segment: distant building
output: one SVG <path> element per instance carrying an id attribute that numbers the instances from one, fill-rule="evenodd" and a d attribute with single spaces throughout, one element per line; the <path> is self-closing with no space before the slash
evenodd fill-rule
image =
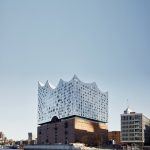
<path id="1" fill-rule="evenodd" d="M 150 143 L 150 119 L 146 117 L 141 113 L 138 113 L 134 112 L 129 108 L 127 108 L 124 112 L 124 114 L 121 114 L 121 142 L 128 144 L 135 145 L 133 144 L 144 145 L 142 144 L 149 145 Z"/>
<path id="2" fill-rule="evenodd" d="M 33 136 L 32 138 L 32 133 L 30 131 L 28 134 L 28 144 L 30 144 L 33 139 L 32 140 Z"/>
<path id="3" fill-rule="evenodd" d="M 0 144 L 4 142 L 4 139 L 5 137 L 3 132 L 0 132 Z"/>
<path id="4" fill-rule="evenodd" d="M 3 132 L 0 132 L 0 139 L 1 141 L 4 137 L 4 136 Z"/>
<path id="5" fill-rule="evenodd" d="M 114 141 L 114 144 L 120 144 L 121 143 L 120 136 L 120 131 L 109 131 L 108 134 L 108 140 L 110 141 Z"/>
<path id="6" fill-rule="evenodd" d="M 93 142 L 91 145 L 95 144 L 94 142 L 98 141 L 96 144 L 101 144 L 107 141 L 106 136 L 107 138 L 107 132 L 108 112 L 108 92 L 103 92 L 99 90 L 95 82 L 91 83 L 84 83 L 78 79 L 78 78 L 75 74 L 71 81 L 66 82 L 61 79 L 58 84 L 56 88 L 53 88 L 47 81 L 45 85 L 42 85 L 39 81 L 38 88 L 38 122 L 39 126 L 37 136 L 38 134 L 37 140 L 38 144 L 47 144 L 62 143 L 64 144 L 69 143 L 78 142 L 89 143 L 86 141 Z M 89 137 L 93 138 L 93 140 L 88 140 Z"/>

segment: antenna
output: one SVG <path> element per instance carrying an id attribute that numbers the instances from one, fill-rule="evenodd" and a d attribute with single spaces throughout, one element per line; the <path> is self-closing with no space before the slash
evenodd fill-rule
<path id="1" fill-rule="evenodd" d="M 127 108 L 129 108 L 129 102 L 127 98 Z"/>

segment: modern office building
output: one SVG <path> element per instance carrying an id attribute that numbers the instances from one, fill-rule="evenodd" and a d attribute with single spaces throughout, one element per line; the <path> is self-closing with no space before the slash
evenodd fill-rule
<path id="1" fill-rule="evenodd" d="M 121 142 L 124 143 L 132 145 L 136 144 L 139 145 L 144 145 L 142 144 L 149 145 L 150 143 L 150 119 L 149 119 L 141 113 L 138 113 L 134 112 L 129 108 L 127 108 L 124 112 L 124 114 L 121 114 Z"/>
<path id="2" fill-rule="evenodd" d="M 75 75 L 69 82 L 65 82 L 61 78 L 56 88 L 54 88 L 50 85 L 48 81 L 43 86 L 39 81 L 38 86 L 38 140 L 38 144 L 46 144 L 63 143 L 63 144 L 67 143 L 82 142 L 87 143 L 89 135 L 100 142 L 101 139 L 101 143 L 107 140 L 107 132 L 108 112 L 108 92 L 103 92 L 99 90 L 95 82 L 91 83 L 84 83 L 78 79 L 79 78 Z M 90 144 L 94 146 L 94 143 Z"/>

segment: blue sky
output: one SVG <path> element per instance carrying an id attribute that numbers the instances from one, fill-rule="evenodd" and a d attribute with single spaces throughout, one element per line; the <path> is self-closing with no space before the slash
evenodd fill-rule
<path id="1" fill-rule="evenodd" d="M 137 112 L 142 112 L 148 117 L 150 117 L 150 58 L 150 0 L 113 0 L 115 1 L 107 0 L 77 0 L 51 1 L 47 0 L 43 1 L 27 0 L 28 1 L 12 0 L 1 0 L 0 3 L 0 121 L 0 129 L 5 133 L 8 138 L 19 139 L 27 139 L 27 132 L 32 132 L 36 135 L 37 119 L 37 81 L 45 82 L 47 79 L 52 84 L 56 86 L 60 78 L 69 81 L 75 73 L 83 82 L 91 82 L 95 81 L 101 90 L 109 92 L 109 130 L 120 130 L 120 115 L 128 105 L 126 101 L 128 98 L 130 107 Z"/>

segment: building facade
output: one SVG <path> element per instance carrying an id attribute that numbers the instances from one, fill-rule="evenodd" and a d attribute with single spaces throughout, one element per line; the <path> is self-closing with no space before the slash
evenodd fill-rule
<path id="1" fill-rule="evenodd" d="M 96 132 L 98 128 L 99 130 L 99 135 L 98 139 L 100 139 L 104 133 L 104 138 L 107 133 L 107 127 L 106 123 L 108 122 L 108 92 L 103 92 L 99 90 L 95 82 L 91 83 L 84 83 L 78 79 L 79 78 L 75 75 L 69 82 L 64 81 L 60 78 L 59 84 L 54 88 L 50 85 L 48 81 L 44 85 L 39 82 L 38 85 L 38 126 L 39 124 L 38 131 L 38 144 L 43 144 L 50 143 L 48 144 L 61 143 L 75 142 L 79 141 L 82 142 L 85 137 L 85 138 L 92 134 L 95 138 L 98 136 Z M 66 131 L 64 127 L 64 122 L 67 122 L 69 125 L 69 129 L 70 130 Z M 79 120 L 83 120 L 80 122 L 89 122 L 86 124 L 80 124 L 80 129 L 76 128 L 79 123 Z M 86 130 L 86 126 L 93 126 L 93 129 L 90 133 L 91 127 Z M 65 136 L 67 132 L 67 140 L 66 140 Z M 57 140 L 54 139 L 57 134 Z M 77 137 L 82 137 L 83 137 L 78 140 Z M 56 130 L 55 126 L 58 126 Z M 59 132 L 59 134 L 55 132 Z M 102 134 L 100 134 L 101 130 Z M 86 137 L 85 133 L 87 134 Z"/>
<path id="2" fill-rule="evenodd" d="M 120 136 L 120 131 L 109 131 L 108 134 L 108 139 L 110 142 L 111 140 L 113 144 L 119 144 L 121 143 Z M 114 143 L 113 142 L 114 140 Z"/>
<path id="3" fill-rule="evenodd" d="M 150 143 L 150 120 L 141 113 L 137 113 L 132 111 L 128 108 L 124 111 L 124 114 L 121 114 L 121 142 L 129 144 L 141 144 L 149 145 Z"/>
<path id="4" fill-rule="evenodd" d="M 39 81 L 38 88 L 38 124 L 40 124 L 51 121 L 51 119 L 55 116 L 59 117 L 57 118 L 59 119 L 67 117 L 74 115 L 92 119 L 106 123 L 108 120 L 108 94 L 107 92 L 103 92 L 99 90 L 95 82 L 91 83 L 92 84 L 86 83 L 84 83 L 79 80 L 76 75 L 72 78 L 72 80 L 68 82 L 66 82 L 61 79 L 60 79 L 59 83 L 56 88 L 52 88 L 48 82 L 48 80 L 45 85 L 42 85 Z"/>
<path id="5" fill-rule="evenodd" d="M 50 122 L 38 127 L 38 144 L 50 144 L 59 143 L 63 144 L 74 143 L 83 143 L 87 145 L 94 146 L 98 146 L 106 143 L 107 141 L 107 135 L 108 133 L 107 126 L 105 123 L 101 123 L 97 122 L 87 119 L 79 117 L 73 116 L 72 117 L 61 119 L 55 119 L 51 122 Z"/>
<path id="6" fill-rule="evenodd" d="M 30 144 L 31 143 L 33 139 L 32 134 L 32 132 L 28 132 L 28 144 Z"/>

